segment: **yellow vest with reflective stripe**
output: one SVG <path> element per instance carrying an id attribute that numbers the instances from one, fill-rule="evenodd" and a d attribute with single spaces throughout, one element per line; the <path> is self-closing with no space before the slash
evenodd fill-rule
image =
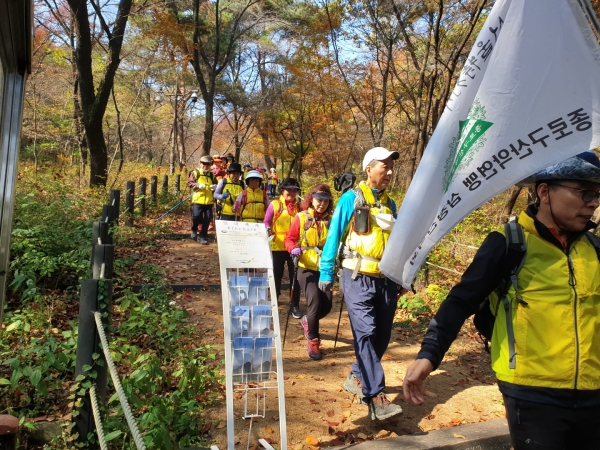
<path id="1" fill-rule="evenodd" d="M 246 200 L 242 207 L 242 212 L 241 214 L 243 222 L 252 222 L 256 223 L 263 222 L 265 214 L 264 199 L 264 192 L 259 188 L 256 189 L 246 188 Z"/>
<path id="2" fill-rule="evenodd" d="M 326 241 L 328 229 L 328 220 L 319 219 L 314 221 L 314 209 L 310 208 L 309 210 L 299 213 L 299 222 L 300 244 L 302 252 L 298 265 L 303 268 L 315 271 L 319 271 L 320 252 L 315 251 L 315 247 L 322 251 Z M 306 228 L 308 219 L 312 220 L 307 230 Z M 320 226 L 320 233 L 317 225 L 317 221 Z"/>
<path id="3" fill-rule="evenodd" d="M 596 251 L 585 235 L 572 244 L 568 255 L 556 246 L 540 237 L 535 227 L 533 218 L 522 212 L 518 223 L 523 227 L 527 244 L 525 262 L 517 277 L 518 292 L 524 302 L 518 302 L 515 298 L 514 286 L 509 289 L 508 298 L 511 304 L 516 356 L 514 369 L 509 368 L 508 334 L 505 309 L 495 293 L 489 298 L 493 313 L 498 305 L 492 338 L 492 366 L 499 380 L 520 385 L 565 389 L 595 390 L 600 388 L 600 265 Z"/>
<path id="4" fill-rule="evenodd" d="M 235 215 L 233 208 L 236 199 L 243 189 L 239 181 L 237 182 L 231 181 L 228 176 L 225 180 L 225 185 L 221 193 L 229 192 L 229 196 L 225 199 L 221 199 L 222 211 L 222 215 Z"/>
<path id="5" fill-rule="evenodd" d="M 194 191 L 192 198 L 192 203 L 203 205 L 207 205 L 212 204 L 214 200 L 213 193 L 210 189 L 210 187 L 213 183 L 214 178 L 211 177 L 212 171 L 204 172 L 196 168 L 193 173 L 197 184 L 204 184 L 205 188 Z"/>
<path id="6" fill-rule="evenodd" d="M 375 261 L 365 259 L 361 259 L 358 271 L 365 274 L 380 275 L 379 264 L 379 260 L 381 259 L 390 234 L 390 230 L 381 230 L 374 217 L 378 214 L 392 214 L 391 208 L 387 205 L 391 203 L 386 192 L 379 198 L 380 206 L 376 206 L 376 201 L 371 189 L 364 181 L 361 181 L 358 187 L 364 196 L 366 202 L 366 206 L 370 206 L 370 232 L 366 234 L 357 234 L 354 230 L 354 215 L 348 226 L 349 227 L 345 243 L 346 248 L 363 256 L 377 260 Z M 343 267 L 354 271 L 359 263 L 358 257 L 345 257 L 342 262 Z"/>
<path id="7" fill-rule="evenodd" d="M 289 231 L 293 217 L 298 213 L 299 205 L 297 201 L 295 201 L 292 207 L 292 214 L 289 213 L 284 199 L 282 195 L 279 200 L 273 200 L 272 202 L 274 214 L 272 224 L 272 231 L 274 234 L 274 238 L 271 242 L 271 251 L 285 251 L 286 249 L 284 244 L 285 234 Z"/>

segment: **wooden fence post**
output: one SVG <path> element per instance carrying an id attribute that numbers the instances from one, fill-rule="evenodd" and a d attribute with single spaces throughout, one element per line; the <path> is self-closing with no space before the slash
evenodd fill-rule
<path id="1" fill-rule="evenodd" d="M 150 189 L 150 191 L 151 203 L 153 207 L 156 207 L 157 203 L 157 176 L 151 176 Z"/>
<path id="2" fill-rule="evenodd" d="M 140 198 L 140 213 L 141 217 L 144 217 L 146 212 L 146 182 L 147 182 L 146 178 L 140 178 L 139 181 L 139 190 L 138 194 Z"/>
<path id="3" fill-rule="evenodd" d="M 111 189 L 109 195 L 109 205 L 113 207 L 113 215 L 109 218 L 109 222 L 118 225 L 120 217 L 120 194 L 121 194 L 120 190 Z"/>
<path id="4" fill-rule="evenodd" d="M 176 174 L 175 183 L 175 194 L 179 194 L 180 192 L 180 186 L 181 176 L 180 174 Z"/>
<path id="5" fill-rule="evenodd" d="M 167 197 L 169 184 L 169 179 L 168 175 L 164 175 L 163 177 L 162 188 L 162 197 L 164 201 Z"/>
<path id="6" fill-rule="evenodd" d="M 126 204 L 125 212 L 126 216 L 126 225 L 132 228 L 133 224 L 133 218 L 135 206 L 135 183 L 132 181 L 127 181 L 126 188 L 125 200 Z"/>

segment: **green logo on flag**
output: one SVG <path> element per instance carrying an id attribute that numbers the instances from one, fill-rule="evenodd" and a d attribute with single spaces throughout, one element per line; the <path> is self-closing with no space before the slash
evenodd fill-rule
<path id="1" fill-rule="evenodd" d="M 457 135 L 449 145 L 450 149 L 450 153 L 445 165 L 445 174 L 443 182 L 444 193 L 447 191 L 449 186 L 455 178 L 458 170 L 464 168 L 472 161 L 473 157 L 486 141 L 482 135 L 494 124 L 485 120 L 486 110 L 481 104 L 477 97 L 473 103 L 465 121 L 459 121 L 459 130 Z"/>

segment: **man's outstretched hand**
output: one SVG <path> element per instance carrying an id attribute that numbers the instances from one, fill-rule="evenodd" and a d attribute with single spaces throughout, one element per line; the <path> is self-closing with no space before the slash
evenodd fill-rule
<path id="1" fill-rule="evenodd" d="M 403 386 L 403 392 L 405 400 L 417 404 L 423 403 L 426 394 L 422 384 L 433 369 L 432 363 L 427 359 L 416 359 L 409 367 L 405 376 Z"/>

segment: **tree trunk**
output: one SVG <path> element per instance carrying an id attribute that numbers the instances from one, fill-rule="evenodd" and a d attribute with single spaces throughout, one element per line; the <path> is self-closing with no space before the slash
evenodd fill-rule
<path id="1" fill-rule="evenodd" d="M 519 195 L 521 193 L 522 187 L 517 186 L 513 186 L 510 196 L 502 212 L 502 216 L 505 222 L 507 221 L 511 214 L 514 206 Z"/>
<path id="2" fill-rule="evenodd" d="M 209 98 L 204 98 L 205 104 L 205 125 L 203 135 L 204 140 L 202 148 L 202 152 L 200 156 L 210 155 L 210 149 L 211 151 L 213 133 L 214 129 L 214 95 Z"/>
<path id="3" fill-rule="evenodd" d="M 90 187 L 95 186 L 106 186 L 107 179 L 108 159 L 108 154 L 106 144 L 104 138 L 103 131 L 102 118 L 95 123 L 86 124 L 85 128 L 88 139 L 90 155 Z"/>

